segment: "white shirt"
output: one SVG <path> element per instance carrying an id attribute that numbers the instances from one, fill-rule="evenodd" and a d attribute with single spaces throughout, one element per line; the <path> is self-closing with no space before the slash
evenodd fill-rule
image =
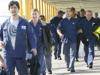
<path id="1" fill-rule="evenodd" d="M 8 33 L 10 37 L 13 48 L 14 49 L 15 49 L 15 45 L 16 37 L 17 27 L 19 23 L 19 19 L 17 20 L 13 20 L 11 17 L 10 20 L 11 25 L 8 26 Z"/>

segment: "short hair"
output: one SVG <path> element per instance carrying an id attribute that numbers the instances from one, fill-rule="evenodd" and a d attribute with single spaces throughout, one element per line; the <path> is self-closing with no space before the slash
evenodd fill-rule
<path id="1" fill-rule="evenodd" d="M 39 10 L 37 9 L 33 9 L 32 12 L 38 12 L 39 14 Z"/>
<path id="2" fill-rule="evenodd" d="M 60 11 L 59 9 L 58 14 L 64 14 L 64 13 L 61 9 Z"/>
<path id="3" fill-rule="evenodd" d="M 19 2 L 17 1 L 12 1 L 14 0 L 10 1 L 8 5 L 8 9 L 10 9 L 11 6 L 15 5 L 19 8 L 17 9 L 20 9 Z"/>
<path id="4" fill-rule="evenodd" d="M 92 10 L 86 10 L 86 12 L 92 13 Z"/>
<path id="5" fill-rule="evenodd" d="M 41 20 L 45 21 L 46 19 L 44 15 L 40 15 Z"/>
<path id="6" fill-rule="evenodd" d="M 74 12 L 76 11 L 74 7 L 71 7 L 66 9 L 70 9 L 73 13 Z"/>
<path id="7" fill-rule="evenodd" d="M 84 12 L 85 12 L 85 9 L 82 9 L 79 11 Z"/>

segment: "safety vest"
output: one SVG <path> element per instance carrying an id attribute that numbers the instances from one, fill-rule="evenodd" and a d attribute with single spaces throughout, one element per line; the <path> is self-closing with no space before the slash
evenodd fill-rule
<path id="1" fill-rule="evenodd" d="M 95 31 L 92 33 L 98 38 L 96 39 L 100 40 L 100 26 L 98 27 L 97 27 Z"/>

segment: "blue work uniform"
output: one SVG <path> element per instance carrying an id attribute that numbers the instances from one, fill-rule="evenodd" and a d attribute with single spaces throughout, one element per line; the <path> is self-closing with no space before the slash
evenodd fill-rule
<path id="1" fill-rule="evenodd" d="M 15 67 L 16 67 L 19 74 L 21 75 L 25 75 L 29 74 L 27 72 L 27 66 L 25 58 L 26 58 L 26 50 L 28 49 L 27 42 L 28 40 L 30 44 L 31 49 L 32 48 L 36 48 L 36 44 L 35 39 L 33 35 L 34 33 L 32 32 L 32 28 L 27 21 L 28 20 L 22 19 L 24 18 L 19 17 L 19 22 L 16 30 L 13 29 L 13 27 L 10 28 L 11 25 L 10 18 L 5 21 L 1 27 L 0 33 L 0 37 L 2 41 L 3 41 L 5 45 L 5 49 L 4 50 L 3 49 L 5 62 L 7 66 L 7 75 L 14 75 Z M 13 34 L 16 33 L 15 47 L 14 49 L 11 42 L 11 38 L 12 34 Z"/>
<path id="2" fill-rule="evenodd" d="M 81 40 L 84 46 L 84 51 L 85 53 L 86 51 L 85 50 L 87 50 L 88 43 L 85 35 L 84 36 L 84 32 L 78 32 L 77 39 L 77 48 L 76 57 L 76 61 L 78 61 L 79 55 L 79 48 Z M 77 17 L 81 20 L 80 21 L 86 17 L 84 16 L 82 17 Z M 82 28 L 80 27 L 76 30 L 79 31 L 81 29 L 82 31 Z M 85 55 L 86 57 L 86 54 Z"/>
<path id="3" fill-rule="evenodd" d="M 64 35 L 64 39 L 63 37 L 62 41 L 64 44 L 63 51 L 64 49 L 63 53 L 65 54 L 65 60 L 67 64 L 67 68 L 71 70 L 69 71 L 75 71 L 74 66 L 75 57 L 76 53 L 76 45 L 77 33 L 78 21 L 80 21 L 76 18 L 72 18 L 70 19 L 67 18 L 63 19 L 60 23 L 58 27 L 58 30 L 59 28 Z M 64 40 L 66 41 L 63 41 Z"/>
<path id="4" fill-rule="evenodd" d="M 54 49 L 54 54 L 56 60 L 57 56 L 59 58 L 61 54 L 61 40 L 58 35 L 56 30 L 57 30 L 58 25 L 62 19 L 62 18 L 55 16 L 55 18 L 54 16 L 50 22 L 52 35 L 53 35 L 54 44 L 55 48 Z"/>
<path id="5" fill-rule="evenodd" d="M 88 64 L 86 65 L 90 65 L 91 64 L 92 66 L 94 57 L 94 51 L 95 39 L 93 35 L 93 31 L 92 33 L 93 28 L 96 24 L 96 22 L 94 18 L 91 18 L 91 20 L 87 20 L 86 18 L 82 20 L 81 23 L 83 30 L 84 33 L 87 39 L 88 43 L 88 47 L 85 53 L 86 53 L 85 62 Z"/>
<path id="6" fill-rule="evenodd" d="M 44 46 L 43 35 L 43 31 L 42 33 L 43 29 L 42 31 L 43 27 L 43 26 L 41 22 L 39 20 L 37 24 L 38 25 L 34 25 L 31 20 L 30 24 L 32 27 L 35 33 L 37 42 L 37 54 L 40 66 L 39 72 L 39 75 L 40 75 L 40 74 L 45 75 L 46 70 L 46 66 L 44 65 L 46 65 L 45 58 L 45 51 Z"/>

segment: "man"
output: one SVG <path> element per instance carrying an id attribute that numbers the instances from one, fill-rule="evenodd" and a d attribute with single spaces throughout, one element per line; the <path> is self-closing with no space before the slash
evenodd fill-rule
<path id="1" fill-rule="evenodd" d="M 15 75 L 14 70 L 15 72 L 15 68 L 16 66 L 19 75 L 28 75 L 27 71 L 27 67 L 25 58 L 26 56 L 27 44 L 28 44 L 27 42 L 28 40 L 31 48 L 31 52 L 32 51 L 34 55 L 38 55 L 37 54 L 36 46 L 35 35 L 33 35 L 34 33 L 31 28 L 32 28 L 29 24 L 28 26 L 28 22 L 24 19 L 18 15 L 19 9 L 20 9 L 19 4 L 17 1 L 10 1 L 8 7 L 11 15 L 9 19 L 6 20 L 3 24 L 1 28 L 0 35 L 1 41 L 5 42 L 4 43 L 4 45 L 1 42 L 2 46 L 4 46 L 5 49 L 4 50 L 4 55 L 5 63 L 7 66 L 7 75 Z"/>
<path id="2" fill-rule="evenodd" d="M 48 23 L 46 23 L 46 19 L 44 15 L 40 15 L 40 19 L 43 25 L 43 36 L 45 40 L 44 39 L 45 49 L 45 57 L 47 69 L 49 74 L 52 74 L 52 40 L 50 28 L 50 24 Z"/>
<path id="3" fill-rule="evenodd" d="M 92 68 L 93 66 L 94 52 L 95 38 L 94 38 L 92 30 L 95 25 L 97 25 L 94 18 L 93 19 L 93 14 L 91 10 L 87 10 L 86 12 L 86 16 L 85 14 L 86 18 L 83 19 L 81 23 L 82 27 L 83 27 L 83 31 L 85 35 L 88 42 L 88 47 L 86 51 L 85 52 L 86 56 L 85 57 L 85 61 L 89 68 Z"/>
<path id="4" fill-rule="evenodd" d="M 94 27 L 93 31 L 95 32 L 99 29 L 100 29 L 100 19 L 97 12 L 95 14 L 95 20 L 97 24 L 98 25 Z M 98 33 L 97 31 L 98 35 L 97 33 L 98 37 L 96 37 L 96 43 L 99 51 L 100 49 L 100 32 L 99 34 L 100 31 Z"/>
<path id="5" fill-rule="evenodd" d="M 54 42 L 54 47 L 55 45 L 54 50 L 54 54 L 56 60 L 57 58 L 61 60 L 61 41 L 58 35 L 56 29 L 57 31 L 57 27 L 59 23 L 62 19 L 64 12 L 60 10 L 59 12 L 58 10 L 58 15 L 53 18 L 50 22 L 51 26 L 51 31 L 53 36 Z"/>
<path id="6" fill-rule="evenodd" d="M 80 41 L 81 43 L 81 40 L 84 45 L 84 51 L 86 51 L 88 44 L 87 45 L 86 35 L 85 37 L 84 33 L 81 28 L 78 28 L 77 31 L 78 31 L 77 40 L 77 48 L 76 57 L 76 61 L 80 61 L 78 60 L 79 56 L 79 51 Z M 79 19 L 81 20 L 85 18 L 85 13 L 86 13 L 84 9 L 81 9 L 79 13 L 80 13 L 78 16 Z"/>
<path id="7" fill-rule="evenodd" d="M 63 19 L 60 23 L 58 27 L 57 32 L 61 38 L 64 38 L 62 39 L 64 44 L 64 49 L 63 47 L 64 51 L 65 59 L 67 65 L 68 71 L 72 72 L 76 72 L 75 71 L 74 65 L 76 53 L 76 45 L 77 41 L 76 43 L 77 38 L 76 40 L 77 36 L 77 30 L 76 30 L 78 26 L 78 20 L 79 19 L 75 18 L 76 13 L 75 12 L 75 8 L 71 7 L 72 8 L 68 8 L 66 14 L 67 14 L 67 18 Z"/>
<path id="8" fill-rule="evenodd" d="M 46 75 L 46 69 L 45 56 L 45 47 L 43 35 L 43 25 L 41 21 L 40 20 L 40 15 L 38 10 L 37 9 L 33 9 L 35 10 L 32 10 L 32 18 L 30 22 L 29 22 L 32 27 L 32 29 L 33 29 L 36 36 L 37 42 L 37 55 L 39 63 L 39 68 L 38 75 Z M 34 75 L 34 72 L 31 74 Z M 31 69 L 30 69 L 31 71 L 33 70 Z M 31 64 L 33 64 L 32 62 Z M 36 73 L 35 75 L 37 75 Z M 34 60 L 33 59 L 33 61 L 34 61 Z M 33 65 L 33 67 L 34 67 L 34 66 Z"/>

